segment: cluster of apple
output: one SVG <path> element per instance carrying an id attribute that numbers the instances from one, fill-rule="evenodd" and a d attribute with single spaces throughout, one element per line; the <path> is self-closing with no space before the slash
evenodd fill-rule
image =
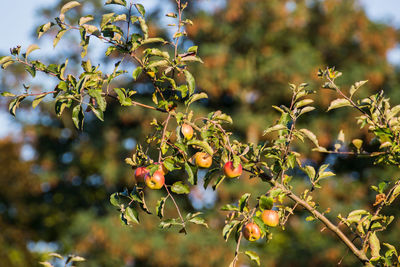
<path id="1" fill-rule="evenodd" d="M 261 232 L 260 228 L 256 223 L 252 222 L 248 222 L 243 228 L 242 233 L 243 231 L 243 235 L 247 240 L 251 241 L 255 241 L 261 238 Z M 276 227 L 279 223 L 279 215 L 277 211 L 273 210 L 264 210 L 261 215 L 261 218 L 265 225 L 272 227 Z"/>
<path id="2" fill-rule="evenodd" d="M 148 168 L 143 166 L 139 167 L 135 170 L 135 178 L 138 183 L 144 183 L 151 189 L 160 189 L 164 186 L 165 182 L 165 176 L 168 171 L 164 166 L 162 162 L 158 162 L 159 167 L 152 176 Z M 212 164 L 212 156 L 205 152 L 197 152 L 194 156 L 194 162 L 198 168 L 210 168 Z M 232 161 L 229 161 L 224 164 L 223 170 L 226 177 L 231 178 L 235 178 L 239 177 L 242 173 L 242 167 L 240 163 L 235 167 Z M 192 139 L 194 132 L 193 128 L 188 124 L 183 123 L 181 127 L 181 132 L 184 138 L 188 140 Z"/>
<path id="3" fill-rule="evenodd" d="M 149 171 L 145 166 L 139 167 L 135 170 L 135 178 L 138 183 L 143 183 L 143 182 L 151 189 L 160 189 L 164 186 L 165 182 L 165 175 L 166 175 L 168 171 L 164 166 L 162 162 L 158 163 L 155 163 L 160 167 L 154 172 L 152 176 Z"/>

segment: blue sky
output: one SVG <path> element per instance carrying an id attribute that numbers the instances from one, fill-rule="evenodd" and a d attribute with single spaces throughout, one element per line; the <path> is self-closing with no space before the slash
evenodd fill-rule
<path id="1" fill-rule="evenodd" d="M 3 11 L 0 17 L 0 23 L 5 26 L 0 27 L 0 55 L 4 55 L 8 53 L 8 49 L 17 45 L 21 45 L 24 50 L 31 44 L 37 42 L 32 36 L 32 28 L 48 22 L 37 16 L 36 9 L 39 7 L 48 6 L 55 2 L 54 0 L 1 0 L 0 8 Z M 360 2 L 365 9 L 368 16 L 373 20 L 388 23 L 393 25 L 400 29 L 400 0 L 360 0 Z M 12 131 L 17 131 L 18 127 L 8 113 L 0 112 L 0 138 L 5 136 Z M 388 57 L 391 62 L 400 65 L 400 46 L 389 53 Z M 166 1 L 164 0 L 140 0 L 136 2 L 142 2 L 146 7 L 151 1 L 153 5 L 156 1 Z M 213 4 L 213 0 L 195 0 L 201 1 L 205 4 Z M 0 91 L 4 91 L 1 87 Z"/>
<path id="2" fill-rule="evenodd" d="M 48 6 L 55 2 L 54 0 L 18 0 L 14 1 L 10 0 L 2 0 L 1 7 L 3 11 L 0 17 L 0 23 L 6 26 L 0 27 L 0 52 L 5 53 L 9 48 L 21 43 L 24 47 L 35 41 L 31 39 L 32 25 L 36 25 L 37 26 L 45 22 L 38 17 L 35 11 L 38 6 Z M 387 22 L 395 25 L 400 28 L 400 0 L 361 0 L 362 5 L 364 6 L 369 17 L 375 20 Z M 211 0 L 203 0 L 205 3 L 213 1 Z"/>

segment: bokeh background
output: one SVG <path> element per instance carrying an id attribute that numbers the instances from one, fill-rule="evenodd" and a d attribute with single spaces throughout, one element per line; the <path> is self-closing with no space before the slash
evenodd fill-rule
<path id="1" fill-rule="evenodd" d="M 225 215 L 218 207 L 233 201 L 246 191 L 255 196 L 268 190 L 265 184 L 242 177 L 241 182 L 223 184 L 217 193 L 197 188 L 190 196 L 177 198 L 186 213 L 196 210 L 204 212 L 210 226 L 208 230 L 192 225 L 187 236 L 177 234 L 176 229 L 159 230 L 157 217 L 141 215 L 142 224 L 129 228 L 121 225 L 118 214 L 108 202 L 111 193 L 133 185 L 133 171 L 123 161 L 150 130 L 149 123 L 152 117 L 161 115 L 134 107 L 122 108 L 116 103 L 110 102 L 102 124 L 89 115 L 83 132 L 77 132 L 68 116 L 56 118 L 51 100 L 47 99 L 33 111 L 27 102 L 13 119 L 7 112 L 7 100 L 0 99 L 0 266 L 38 266 L 38 262 L 45 259 L 48 252 L 57 252 L 63 255 L 74 253 L 87 258 L 80 266 L 227 266 L 232 259 L 235 245 L 233 241 L 225 243 L 221 235 Z M 255 143 L 265 141 L 262 131 L 277 119 L 278 114 L 270 107 L 290 101 L 289 83 L 307 82 L 318 93 L 314 98 L 317 110 L 302 118 L 298 123 L 317 132 L 320 144 L 328 148 L 333 146 L 341 128 L 349 141 L 356 137 L 364 139 L 366 150 L 374 150 L 374 143 L 367 131 L 359 128 L 351 117 L 357 114 L 347 110 L 325 113 L 329 102 L 336 97 L 332 92 L 320 89 L 321 82 L 316 77 L 317 69 L 335 65 L 344 74 L 339 83 L 345 87 L 359 80 L 370 80 L 358 97 L 365 96 L 384 90 L 394 105 L 400 103 L 400 48 L 399 44 L 400 4 L 397 0 L 296 0 L 246 0 L 216 1 L 198 0 L 189 2 L 189 9 L 185 16 L 193 20 L 194 25 L 187 28 L 188 36 L 182 47 L 197 45 L 204 64 L 191 66 L 199 89 L 209 94 L 210 100 L 195 108 L 200 115 L 219 108 L 232 116 L 235 124 L 230 128 L 236 139 Z M 343 267 L 360 265 L 338 240 L 318 223 L 305 221 L 307 214 L 301 209 L 296 209 L 297 216 L 290 217 L 285 230 L 273 229 L 273 241 L 243 244 L 261 255 L 263 266 L 336 266 L 340 261 Z M 375 197 L 367 185 L 391 180 L 399 175 L 399 170 L 383 166 L 373 166 L 371 160 L 322 155 L 310 152 L 309 144 L 298 143 L 295 149 L 306 154 L 305 161 L 315 166 L 330 162 L 337 176 L 324 183 L 324 188 L 314 194 L 322 209 L 332 208 L 328 216 L 334 220 L 338 214 L 345 215 L 353 209 L 371 209 Z M 68 1 L 46 0 L 1 2 L 0 55 L 6 55 L 9 48 L 20 45 L 24 48 L 36 42 L 42 49 L 32 55 L 47 63 L 63 61 L 65 56 L 70 57 L 69 70 L 73 73 L 79 54 L 78 35 L 67 34 L 55 50 L 51 46 L 54 33 L 50 33 L 37 40 L 34 36 L 35 28 L 57 16 L 59 8 Z M 31 86 L 32 90 L 52 90 L 56 82 L 40 74 L 33 80 L 17 65 L 0 72 L 0 91 L 22 92 L 23 84 Z M 175 11 L 172 0 L 139 1 L 146 7 L 151 18 L 150 34 L 169 38 L 171 32 L 165 25 L 169 22 L 164 13 Z M 100 42 L 93 42 L 89 47 L 89 58 L 106 72 L 119 58 L 106 59 L 104 55 L 106 47 Z M 82 7 L 69 12 L 69 19 L 74 20 L 86 14 L 101 14 L 104 0 L 85 0 Z M 114 86 L 139 88 L 139 101 L 148 102 L 147 80 L 132 81 L 128 73 Z M 381 240 L 399 246 L 400 220 L 396 219 L 386 234 L 378 234 Z M 298 192 L 307 187 L 307 180 L 297 171 L 294 181 Z M 154 192 L 146 196 L 152 209 L 162 193 Z M 400 215 L 397 202 L 385 214 Z M 243 256 L 239 264 L 246 267 L 250 264 Z M 166 214 L 175 215 L 173 207 L 168 205 Z M 130 70 L 134 67 L 132 61 L 123 66 Z M 107 7 L 108 12 L 121 10 Z"/>

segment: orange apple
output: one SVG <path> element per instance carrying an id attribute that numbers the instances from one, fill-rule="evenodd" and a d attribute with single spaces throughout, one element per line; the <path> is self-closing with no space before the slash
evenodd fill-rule
<path id="1" fill-rule="evenodd" d="M 229 178 L 234 178 L 239 177 L 242 173 L 242 167 L 240 163 L 235 169 L 232 161 L 229 161 L 225 163 L 224 168 L 224 174 Z"/>
<path id="2" fill-rule="evenodd" d="M 212 164 L 212 155 L 211 157 L 208 153 L 202 152 L 197 152 L 195 155 L 195 163 L 198 167 L 203 168 L 209 168 Z"/>
<path id="3" fill-rule="evenodd" d="M 141 182 L 141 183 L 145 181 L 145 179 L 144 181 L 145 175 L 150 171 L 147 168 L 142 166 L 143 167 L 138 167 L 135 171 L 134 176 L 135 174 L 135 178 L 137 182 Z"/>
<path id="4" fill-rule="evenodd" d="M 250 241 L 254 241 L 258 240 L 261 236 L 261 231 L 257 224 L 251 222 L 249 223 L 248 223 L 244 226 L 242 231 L 243 235 L 246 239 Z"/>
<path id="5" fill-rule="evenodd" d="M 164 186 L 165 180 L 164 174 L 161 171 L 158 170 L 151 176 L 149 171 L 145 176 L 145 182 L 147 186 L 151 189 L 160 189 Z"/>
<path id="6" fill-rule="evenodd" d="M 188 125 L 190 124 L 182 124 L 181 128 L 181 132 L 185 139 L 189 140 L 192 139 L 194 131 L 193 130 L 192 126 Z"/>
<path id="7" fill-rule="evenodd" d="M 261 216 L 262 219 L 265 224 L 271 227 L 276 227 L 279 223 L 279 215 L 277 211 L 273 210 L 264 210 Z"/>

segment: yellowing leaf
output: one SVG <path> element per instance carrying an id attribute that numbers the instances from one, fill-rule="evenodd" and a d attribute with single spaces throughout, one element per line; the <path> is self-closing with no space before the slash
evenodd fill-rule
<path id="1" fill-rule="evenodd" d="M 317 138 L 314 133 L 313 134 L 310 130 L 306 129 L 300 129 L 299 131 L 302 133 L 310 140 L 314 143 L 316 147 L 320 147 L 319 146 Z"/>
<path id="2" fill-rule="evenodd" d="M 29 54 L 35 50 L 40 49 L 38 45 L 34 44 L 33 44 L 29 46 L 26 51 L 26 58 L 27 58 Z"/>
<path id="3" fill-rule="evenodd" d="M 338 99 L 336 99 L 331 102 L 329 107 L 327 111 L 338 108 L 347 106 L 351 106 L 350 102 L 346 99 L 342 98 Z"/>
<path id="4" fill-rule="evenodd" d="M 75 1 L 71 1 L 67 3 L 61 8 L 61 10 L 60 14 L 63 14 L 69 10 L 73 8 L 82 5 L 79 2 Z"/>

